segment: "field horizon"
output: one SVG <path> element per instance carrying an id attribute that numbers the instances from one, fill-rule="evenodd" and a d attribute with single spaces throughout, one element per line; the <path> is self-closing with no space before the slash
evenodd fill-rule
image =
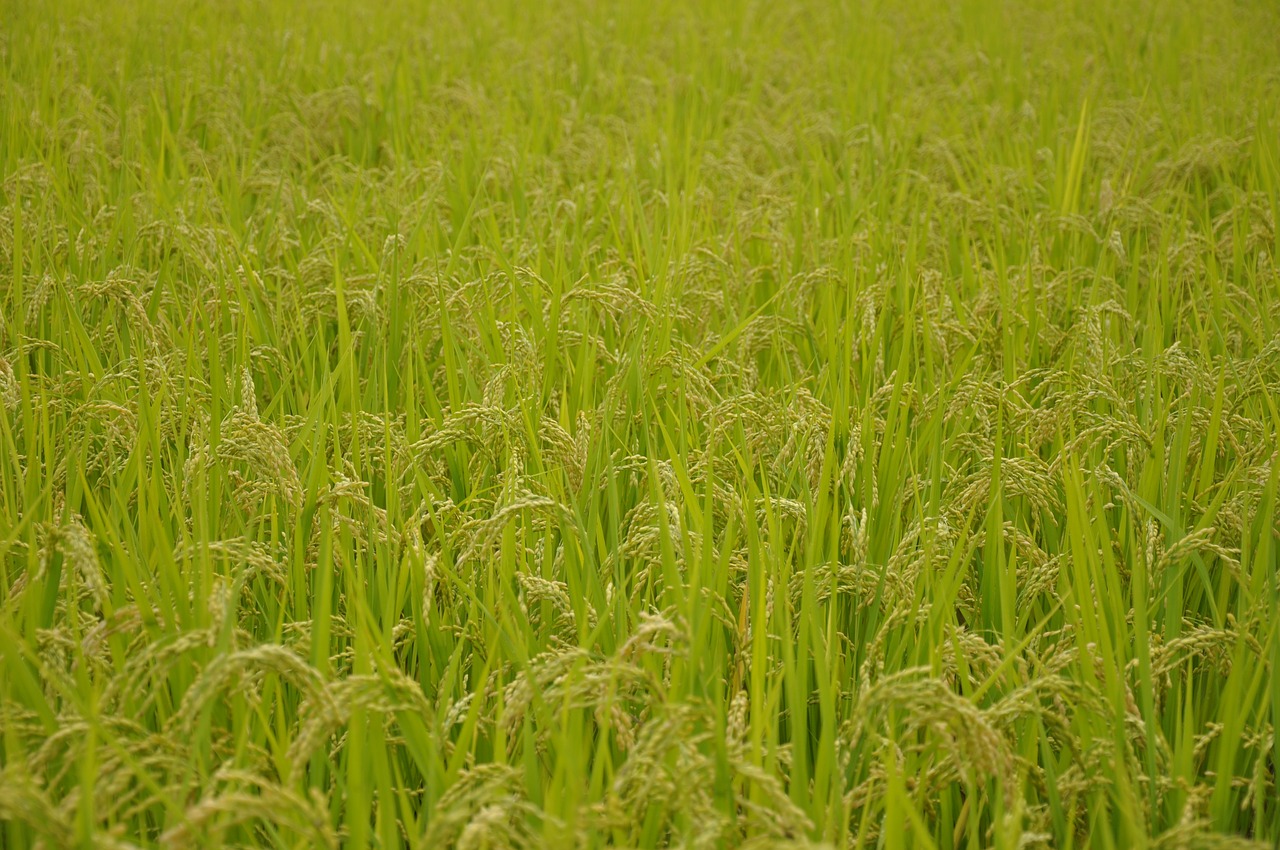
<path id="1" fill-rule="evenodd" d="M 0 0 L 0 847 L 7 848 L 995 848 L 1273 849 L 1280 845 L 1277 739 L 1280 649 L 1280 6 L 1260 0 L 1192 2 L 616 0 L 339 3 L 278 0 Z"/>

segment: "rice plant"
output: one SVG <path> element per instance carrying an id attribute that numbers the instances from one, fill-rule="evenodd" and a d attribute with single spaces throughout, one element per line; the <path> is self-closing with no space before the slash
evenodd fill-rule
<path id="1" fill-rule="evenodd" d="M 1280 715 L 1280 8 L 1265 0 L 1030 0 L 386 1 L 0 0 L 0 846 L 7 848 L 999 848 L 1265 848 L 1280 844 L 1276 725 Z"/>

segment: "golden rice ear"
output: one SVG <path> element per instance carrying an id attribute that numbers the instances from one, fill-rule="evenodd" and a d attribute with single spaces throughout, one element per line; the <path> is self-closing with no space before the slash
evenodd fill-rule
<path id="1" fill-rule="evenodd" d="M 41 841 L 48 841 L 53 846 L 72 846 L 74 842 L 74 830 L 70 821 L 59 808 L 52 803 L 47 794 L 18 764 L 9 764 L 0 774 L 0 821 L 25 824 Z"/>
<path id="2" fill-rule="evenodd" d="M 338 848 L 339 840 L 327 817 L 327 802 L 319 791 L 314 789 L 305 795 L 250 774 L 229 771 L 219 777 L 222 787 L 206 795 L 184 812 L 179 822 L 160 835 L 160 847 L 181 848 L 191 847 L 243 824 L 261 822 L 286 831 L 316 847 Z"/>

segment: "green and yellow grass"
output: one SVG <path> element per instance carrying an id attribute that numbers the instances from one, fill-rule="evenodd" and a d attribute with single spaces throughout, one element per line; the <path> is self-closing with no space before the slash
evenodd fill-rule
<path id="1" fill-rule="evenodd" d="M 1280 838 L 1276 727 L 1280 711 L 1280 454 L 1280 8 L 1264 0 L 1073 2 L 547 0 L 443 2 L 0 0 L 0 847 L 566 847 L 1165 848 L 1274 846 Z"/>

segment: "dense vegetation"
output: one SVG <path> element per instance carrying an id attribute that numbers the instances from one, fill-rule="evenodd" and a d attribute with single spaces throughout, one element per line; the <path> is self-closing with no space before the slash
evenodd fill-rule
<path id="1" fill-rule="evenodd" d="M 1264 0 L 1073 2 L 542 0 L 460 2 L 0 0 L 0 847 L 996 847 L 1268 847 L 1280 840 L 1276 727 L 1280 710 L 1280 454 L 1280 7 Z"/>

